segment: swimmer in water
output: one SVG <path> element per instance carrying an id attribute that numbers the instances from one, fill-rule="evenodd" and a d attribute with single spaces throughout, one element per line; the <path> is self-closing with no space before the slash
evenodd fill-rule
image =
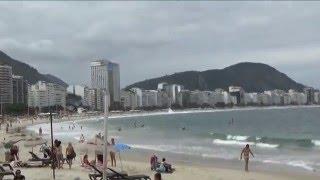
<path id="1" fill-rule="evenodd" d="M 184 127 L 181 128 L 183 131 L 187 129 Z"/>
<path id="2" fill-rule="evenodd" d="M 122 130 L 120 126 L 118 129 L 119 132 Z"/>

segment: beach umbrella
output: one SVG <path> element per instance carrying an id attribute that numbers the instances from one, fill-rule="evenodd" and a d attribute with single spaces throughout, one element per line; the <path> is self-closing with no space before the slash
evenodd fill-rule
<path id="1" fill-rule="evenodd" d="M 121 152 L 131 149 L 131 147 L 125 144 L 119 143 L 114 145 L 114 149 L 118 152 L 119 156 L 119 158 L 121 166 L 121 171 L 123 171 L 123 168 L 121 156 Z"/>

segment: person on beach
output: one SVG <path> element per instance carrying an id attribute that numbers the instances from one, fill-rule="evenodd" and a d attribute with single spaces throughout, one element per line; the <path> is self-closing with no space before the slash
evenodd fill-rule
<path id="1" fill-rule="evenodd" d="M 21 170 L 16 170 L 15 175 L 13 180 L 25 180 L 25 176 L 21 174 Z"/>
<path id="2" fill-rule="evenodd" d="M 72 145 L 71 142 L 69 142 L 67 147 L 66 150 L 66 154 L 67 162 L 69 166 L 69 168 L 70 170 L 72 165 L 72 161 L 76 156 L 76 154 Z"/>
<path id="3" fill-rule="evenodd" d="M 15 160 L 19 161 L 19 147 L 17 145 L 13 145 L 10 149 L 10 153 L 12 158 L 11 161 L 15 161 Z"/>
<path id="4" fill-rule="evenodd" d="M 111 138 L 110 151 L 111 166 L 116 167 L 116 153 L 114 147 L 115 146 L 115 142 L 114 138 Z"/>
<path id="5" fill-rule="evenodd" d="M 80 141 L 78 142 L 83 143 L 85 140 L 85 138 L 83 134 L 81 134 L 80 139 Z"/>
<path id="6" fill-rule="evenodd" d="M 89 166 L 90 164 L 90 163 L 88 159 L 88 155 L 86 154 L 85 154 L 82 160 L 82 162 L 81 166 L 86 168 L 91 166 Z"/>
<path id="7" fill-rule="evenodd" d="M 150 159 L 151 170 L 156 170 L 158 163 L 158 159 L 156 155 L 154 154 L 153 154 Z"/>
<path id="8" fill-rule="evenodd" d="M 7 122 L 6 129 L 6 133 L 8 133 L 9 129 L 9 124 Z"/>
<path id="9" fill-rule="evenodd" d="M 249 146 L 249 144 L 247 144 L 243 149 L 240 156 L 240 160 L 242 160 L 242 157 L 244 157 L 245 163 L 245 170 L 246 172 L 250 171 L 248 169 L 249 157 L 251 153 L 252 157 L 254 157 L 254 156 Z"/>
<path id="10" fill-rule="evenodd" d="M 39 131 L 39 136 L 42 136 L 42 128 L 40 126 Z"/>
<path id="11" fill-rule="evenodd" d="M 161 175 L 160 173 L 156 173 L 154 176 L 154 180 L 162 180 Z"/>
<path id="12" fill-rule="evenodd" d="M 55 140 L 55 152 L 56 156 L 57 164 L 58 169 L 63 169 L 63 157 L 62 148 L 61 141 L 57 140 Z"/>

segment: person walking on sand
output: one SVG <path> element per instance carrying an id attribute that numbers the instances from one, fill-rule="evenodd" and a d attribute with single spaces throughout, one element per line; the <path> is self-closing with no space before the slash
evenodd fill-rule
<path id="1" fill-rule="evenodd" d="M 249 157 L 251 153 L 252 157 L 254 157 L 254 156 L 249 146 L 249 144 L 247 144 L 243 149 L 240 156 L 240 160 L 242 160 L 242 157 L 244 157 L 245 163 L 245 170 L 246 172 L 250 171 L 248 169 Z"/>
<path id="2" fill-rule="evenodd" d="M 71 142 L 69 142 L 67 147 L 66 150 L 66 154 L 67 162 L 69 166 L 69 169 L 71 169 L 72 164 L 72 160 L 75 158 L 76 154 L 72 145 Z"/>

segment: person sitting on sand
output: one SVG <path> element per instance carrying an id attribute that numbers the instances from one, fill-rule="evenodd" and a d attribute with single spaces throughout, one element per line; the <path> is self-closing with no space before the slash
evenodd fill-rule
<path id="1" fill-rule="evenodd" d="M 156 173 L 154 176 L 154 180 L 162 180 L 161 175 L 160 173 Z"/>
<path id="2" fill-rule="evenodd" d="M 166 159 L 164 158 L 163 158 L 161 163 L 160 163 L 159 167 L 156 168 L 156 171 L 159 172 L 172 172 L 172 168 L 171 164 L 166 163 Z"/>
<path id="3" fill-rule="evenodd" d="M 245 163 L 245 170 L 246 172 L 250 171 L 248 169 L 249 157 L 251 153 L 252 157 L 254 157 L 254 156 L 249 146 L 249 145 L 248 143 L 242 151 L 240 156 L 240 160 L 242 160 L 242 156 L 244 157 Z"/>
<path id="4" fill-rule="evenodd" d="M 88 155 L 86 154 L 85 154 L 82 160 L 82 162 L 81 166 L 84 167 L 91 167 L 89 166 L 90 164 L 90 163 L 88 159 Z"/>
<path id="5" fill-rule="evenodd" d="M 21 170 L 16 170 L 15 175 L 13 180 L 25 180 L 25 176 L 21 174 Z"/>

